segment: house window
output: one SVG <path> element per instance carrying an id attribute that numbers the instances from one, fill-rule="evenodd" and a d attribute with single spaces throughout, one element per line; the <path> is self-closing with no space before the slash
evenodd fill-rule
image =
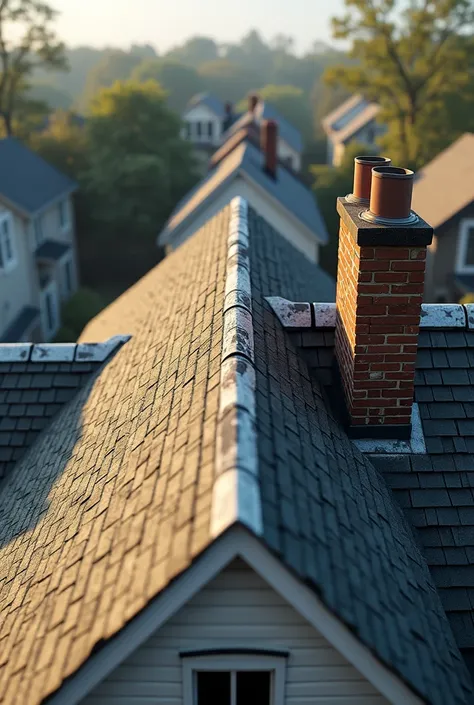
<path id="1" fill-rule="evenodd" d="M 201 137 L 202 133 L 202 125 L 200 121 L 198 121 L 195 123 L 196 129 L 196 133 L 197 137 Z"/>
<path id="2" fill-rule="evenodd" d="M 213 138 L 214 130 L 214 125 L 213 121 L 209 121 L 207 126 L 208 128 L 208 137 L 212 139 Z"/>
<path id="3" fill-rule="evenodd" d="M 59 327 L 59 319 L 58 298 L 56 284 L 54 281 L 50 281 L 45 287 L 41 293 L 41 312 L 44 337 L 48 340 L 54 336 Z"/>
<path id="4" fill-rule="evenodd" d="M 37 248 L 43 243 L 44 239 L 43 229 L 42 216 L 37 216 L 33 222 L 34 234 L 34 240 L 36 248 Z"/>
<path id="5" fill-rule="evenodd" d="M 185 135 L 186 139 L 190 139 L 191 135 L 191 123 L 189 122 L 185 122 Z"/>
<path id="6" fill-rule="evenodd" d="M 68 203 L 67 200 L 62 200 L 58 205 L 58 210 L 59 222 L 61 230 L 68 230 L 70 226 L 69 213 Z"/>
<path id="7" fill-rule="evenodd" d="M 10 214 L 5 213 L 0 216 L 0 268 L 7 272 L 16 266 L 16 255 L 14 239 L 13 220 Z"/>
<path id="8" fill-rule="evenodd" d="M 474 219 L 466 219 L 461 221 L 459 229 L 458 243 L 456 261 L 456 273 L 474 273 Z"/>
<path id="9" fill-rule="evenodd" d="M 283 705 L 284 699 L 286 655 L 264 655 L 260 653 L 232 654 L 215 653 L 211 655 L 189 657 L 182 654 L 183 668 L 184 705 Z"/>
<path id="10" fill-rule="evenodd" d="M 64 281 L 64 292 L 65 296 L 70 296 L 73 291 L 73 277 L 72 260 L 68 258 L 64 263 L 63 267 Z"/>

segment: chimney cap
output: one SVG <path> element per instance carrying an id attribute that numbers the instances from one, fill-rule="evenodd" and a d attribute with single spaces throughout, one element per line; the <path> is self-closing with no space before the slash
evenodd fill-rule
<path id="1" fill-rule="evenodd" d="M 389 166 L 391 162 L 390 158 L 373 155 L 363 155 L 354 158 L 354 166 L 353 189 L 352 193 L 346 196 L 346 201 L 350 203 L 368 206 L 370 202 L 370 198 L 372 178 L 372 167 L 377 166 Z"/>
<path id="2" fill-rule="evenodd" d="M 372 169 L 372 178 L 387 178 L 406 179 L 413 180 L 414 175 L 414 171 L 404 168 L 392 166 L 379 166 Z"/>
<path id="3" fill-rule="evenodd" d="M 358 164 L 372 164 L 381 166 L 384 165 L 389 166 L 391 162 L 391 159 L 386 157 L 371 155 L 365 155 L 361 156 L 356 156 L 353 161 Z"/>

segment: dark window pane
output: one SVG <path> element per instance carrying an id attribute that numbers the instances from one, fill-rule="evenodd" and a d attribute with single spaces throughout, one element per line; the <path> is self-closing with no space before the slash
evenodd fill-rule
<path id="1" fill-rule="evenodd" d="M 197 680 L 197 705 L 230 705 L 231 701 L 231 676 L 230 672 L 220 671 L 213 672 L 209 671 L 196 672 Z"/>
<path id="2" fill-rule="evenodd" d="M 271 673 L 267 671 L 239 671 L 237 674 L 237 705 L 270 705 L 270 685 Z"/>
<path id="3" fill-rule="evenodd" d="M 466 257 L 465 264 L 469 266 L 474 266 L 474 228 L 468 228 L 468 236 L 467 234 L 468 239 L 466 253 Z"/>
<path id="4" fill-rule="evenodd" d="M 54 327 L 54 326 L 53 303 L 51 294 L 48 293 L 46 296 L 46 310 L 47 312 L 48 326 L 51 331 Z"/>
<path id="5" fill-rule="evenodd" d="M 212 138 L 213 136 L 213 123 L 214 122 L 210 121 L 208 123 L 208 136 Z"/>
<path id="6" fill-rule="evenodd" d="M 202 132 L 202 126 L 200 121 L 196 122 L 196 132 L 197 136 L 201 136 Z"/>

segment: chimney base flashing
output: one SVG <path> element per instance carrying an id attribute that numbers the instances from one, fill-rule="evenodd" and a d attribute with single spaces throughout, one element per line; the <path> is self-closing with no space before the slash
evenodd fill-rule
<path id="1" fill-rule="evenodd" d="M 366 425 L 347 425 L 346 431 L 349 438 L 356 440 L 367 440 L 371 439 L 376 440 L 402 440 L 409 441 L 412 435 L 412 424 L 406 425 Z"/>
<path id="2" fill-rule="evenodd" d="M 423 247 L 431 244 L 433 236 L 433 228 L 419 216 L 417 221 L 410 225 L 386 225 L 365 221 L 360 216 L 360 204 L 348 202 L 345 197 L 337 198 L 337 211 L 349 232 L 360 247 L 369 246 L 407 247 Z"/>

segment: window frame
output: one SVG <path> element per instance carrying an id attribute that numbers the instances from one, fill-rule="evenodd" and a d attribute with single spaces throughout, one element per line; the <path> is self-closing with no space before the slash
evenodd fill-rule
<path id="1" fill-rule="evenodd" d="M 71 221 L 69 203 L 69 198 L 64 198 L 59 201 L 57 206 L 59 219 L 59 223 L 60 231 L 64 233 L 69 231 L 71 227 Z M 65 216 L 64 223 L 61 222 L 61 207 L 65 208 L 64 209 L 63 214 Z"/>
<path id="2" fill-rule="evenodd" d="M 232 653 L 216 653 L 205 655 L 191 655 L 181 654 L 182 661 L 183 705 L 198 705 L 196 698 L 196 679 L 194 674 L 198 671 L 271 671 L 273 675 L 271 682 L 271 705 L 284 705 L 286 676 L 286 665 L 287 657 L 283 655 L 246 654 Z"/>
<path id="3" fill-rule="evenodd" d="M 14 223 L 13 215 L 7 211 L 7 212 L 0 213 L 0 271 L 6 273 L 11 271 L 18 265 L 18 259 Z M 6 220 L 8 224 L 8 234 L 6 237 L 3 231 L 3 224 Z M 6 247 L 5 242 L 8 239 L 10 255 L 7 262 L 6 251 Z"/>
<path id="4" fill-rule="evenodd" d="M 56 281 L 53 279 L 41 290 L 40 297 L 40 307 L 42 326 L 45 337 L 49 340 L 55 336 L 59 329 L 61 322 L 60 303 Z M 52 305 L 52 309 L 55 315 L 55 319 L 53 327 L 49 327 L 47 300 L 48 296 L 51 296 L 53 301 Z"/>
<path id="5" fill-rule="evenodd" d="M 32 221 L 33 236 L 34 252 L 44 243 L 45 239 L 43 227 L 43 215 L 41 214 L 33 218 Z"/>
<path id="6" fill-rule="evenodd" d="M 459 225 L 457 248 L 456 255 L 455 268 L 456 274 L 470 274 L 474 273 L 474 264 L 470 265 L 466 264 L 466 257 L 468 249 L 469 239 L 469 231 L 472 230 L 472 234 L 474 237 L 474 218 L 467 218 L 462 220 Z"/>

